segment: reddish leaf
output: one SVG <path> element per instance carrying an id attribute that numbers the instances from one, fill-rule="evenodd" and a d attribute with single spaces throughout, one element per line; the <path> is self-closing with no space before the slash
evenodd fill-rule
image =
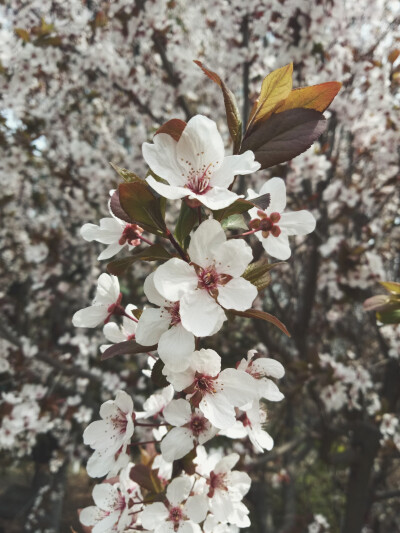
<path id="1" fill-rule="evenodd" d="M 130 473 L 130 478 L 140 486 L 152 492 L 159 493 L 163 491 L 162 483 L 161 482 L 157 475 L 157 470 L 152 470 L 149 466 L 139 463 L 131 468 Z"/>
<path id="2" fill-rule="evenodd" d="M 154 260 L 166 261 L 173 256 L 159 244 L 155 244 L 142 249 L 138 250 L 132 253 L 132 255 L 119 259 L 113 261 L 107 264 L 107 268 L 108 272 L 113 275 L 118 276 L 122 275 L 132 264 L 139 260 L 146 261 L 156 261 Z"/>
<path id="3" fill-rule="evenodd" d="M 280 113 L 287 110 L 297 108 L 302 108 L 313 109 L 322 112 L 326 110 L 333 100 L 339 91 L 342 85 L 340 82 L 333 81 L 312 86 L 293 89 L 287 99 L 275 109 L 274 113 Z"/>
<path id="4" fill-rule="evenodd" d="M 124 168 L 120 167 L 115 164 L 111 162 L 110 163 L 111 167 L 121 176 L 124 181 L 128 183 L 131 182 L 139 181 L 139 182 L 143 181 L 137 174 L 131 171 Z"/>
<path id="5" fill-rule="evenodd" d="M 241 148 L 241 153 L 247 150 L 253 150 L 256 160 L 261 163 L 261 168 L 267 168 L 288 161 L 308 149 L 311 145 L 324 131 L 326 127 L 326 121 L 321 112 L 310 109 L 291 109 L 278 114 L 274 114 L 266 121 L 258 125 L 257 129 L 250 134 L 244 141 Z"/>
<path id="6" fill-rule="evenodd" d="M 263 320 L 271 323 L 278 327 L 280 330 L 290 337 L 290 334 L 287 329 L 285 325 L 275 316 L 270 314 L 263 311 L 253 309 L 249 309 L 245 311 L 228 310 L 233 314 L 239 316 L 251 318 L 255 318 Z"/>
<path id="7" fill-rule="evenodd" d="M 182 133 L 186 126 L 186 122 L 179 119 L 171 119 L 164 124 L 156 131 L 155 135 L 163 133 L 170 135 L 175 141 L 179 141 Z"/>
<path id="8" fill-rule="evenodd" d="M 275 108 L 279 106 L 289 95 L 292 89 L 292 82 L 293 64 L 291 63 L 274 71 L 267 75 L 263 81 L 260 94 L 254 105 L 250 115 L 247 130 L 249 132 L 256 127 L 256 123 L 263 122 L 274 112 Z"/>
<path id="9" fill-rule="evenodd" d="M 101 356 L 101 360 L 109 359 L 119 355 L 133 355 L 141 353 L 146 353 L 155 350 L 157 347 L 157 345 L 151 346 L 143 346 L 139 344 L 133 340 L 130 340 L 115 344 L 114 344 L 108 348 L 103 352 Z"/>
<path id="10" fill-rule="evenodd" d="M 241 143 L 242 127 L 242 123 L 235 96 L 226 85 L 219 75 L 205 67 L 200 61 L 196 60 L 194 62 L 201 68 L 206 75 L 220 87 L 223 94 L 224 101 L 227 120 L 229 131 L 234 145 L 232 153 L 237 154 Z"/>
<path id="11" fill-rule="evenodd" d="M 156 386 L 162 388 L 163 388 L 169 385 L 169 383 L 166 378 L 162 371 L 165 365 L 161 359 L 158 359 L 154 365 L 152 369 L 151 375 L 151 379 Z"/>
<path id="12" fill-rule="evenodd" d="M 131 220 L 127 213 L 123 210 L 120 201 L 119 195 L 119 191 L 117 190 L 116 190 L 111 197 L 110 204 L 110 209 L 113 214 L 118 218 L 128 223 L 131 223 Z"/>
<path id="13" fill-rule="evenodd" d="M 145 181 L 140 182 L 124 183 L 119 186 L 119 198 L 122 209 L 129 215 L 130 221 L 138 224 L 146 230 L 157 235 L 165 235 L 166 231 L 165 223 L 162 212 L 161 199 L 155 196 Z"/>

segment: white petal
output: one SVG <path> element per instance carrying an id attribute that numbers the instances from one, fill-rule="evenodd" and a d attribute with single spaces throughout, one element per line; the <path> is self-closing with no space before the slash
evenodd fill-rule
<path id="1" fill-rule="evenodd" d="M 176 427 L 171 429 L 161 442 L 160 447 L 164 460 L 171 462 L 182 458 L 194 448 L 194 439 L 191 432 L 188 428 Z"/>
<path id="2" fill-rule="evenodd" d="M 198 439 L 199 444 L 203 445 L 205 443 L 216 435 L 219 429 L 215 427 L 208 421 L 207 420 L 204 430 L 199 434 Z"/>
<path id="3" fill-rule="evenodd" d="M 255 430 L 249 432 L 249 439 L 257 449 L 261 452 L 264 450 L 270 450 L 274 447 L 274 442 L 271 436 L 265 431 L 260 428 L 262 427 L 257 427 L 253 429 Z"/>
<path id="4" fill-rule="evenodd" d="M 95 327 L 101 323 L 107 318 L 108 314 L 107 307 L 100 305 L 93 305 L 78 311 L 73 315 L 72 322 L 75 327 Z"/>
<path id="5" fill-rule="evenodd" d="M 231 471 L 237 463 L 239 461 L 240 457 L 237 453 L 231 453 L 220 460 L 217 464 L 214 469 L 215 474 L 222 473 L 226 473 Z"/>
<path id="6" fill-rule="evenodd" d="M 160 307 L 166 306 L 166 300 L 162 296 L 157 290 L 154 284 L 154 271 L 148 276 L 147 276 L 144 282 L 144 293 L 149 301 L 151 303 Z"/>
<path id="7" fill-rule="evenodd" d="M 173 302 L 178 301 L 186 292 L 193 290 L 197 287 L 198 281 L 194 268 L 184 261 L 177 258 L 172 258 L 162 265 L 158 267 L 154 274 L 154 283 L 156 288 L 163 297 Z"/>
<path id="8" fill-rule="evenodd" d="M 103 260 L 108 259 L 112 257 L 118 253 L 126 245 L 121 245 L 117 242 L 110 244 L 106 249 L 101 252 L 97 259 L 99 260 Z"/>
<path id="9" fill-rule="evenodd" d="M 191 171 L 198 172 L 204 172 L 211 163 L 212 165 L 211 172 L 222 164 L 224 157 L 224 143 L 219 133 L 215 122 L 202 115 L 197 115 L 189 120 L 177 144 L 176 151 L 178 161 L 180 165 L 187 173 Z"/>
<path id="10" fill-rule="evenodd" d="M 181 523 L 177 532 L 178 533 L 202 533 L 202 531 L 199 525 L 194 523 L 191 521 L 186 521 L 182 523 Z M 168 533 L 173 533 L 174 530 L 172 528 L 171 532 L 165 532 Z"/>
<path id="11" fill-rule="evenodd" d="M 88 475 L 95 478 L 104 476 L 108 474 L 113 467 L 115 463 L 114 453 L 108 454 L 105 452 L 102 453 L 96 450 L 91 456 L 88 461 L 86 467 Z"/>
<path id="12" fill-rule="evenodd" d="M 231 368 L 227 368 L 220 373 L 219 379 L 223 385 L 223 394 L 229 401 L 233 405 L 240 408 L 252 402 L 256 399 L 258 399 L 258 388 L 257 381 L 251 376 L 245 372 Z"/>
<path id="13" fill-rule="evenodd" d="M 215 260 L 215 264 L 217 272 L 220 273 L 228 274 L 234 277 L 240 276 L 244 271 L 253 258 L 252 248 L 243 240 L 232 240 L 225 242 L 217 247 L 213 246 L 212 250 Z"/>
<path id="14" fill-rule="evenodd" d="M 244 196 L 239 196 L 235 193 L 227 189 L 215 186 L 210 189 L 205 193 L 201 195 L 197 195 L 193 194 L 189 197 L 193 197 L 199 200 L 205 206 L 212 210 L 217 210 L 225 208 L 229 206 L 235 202 L 239 198 Z"/>
<path id="15" fill-rule="evenodd" d="M 82 510 L 79 515 L 79 519 L 81 523 L 85 526 L 92 526 L 96 524 L 104 515 L 102 511 L 98 507 L 94 506 L 90 506 L 83 509 Z"/>
<path id="16" fill-rule="evenodd" d="M 116 323 L 111 322 L 106 324 L 103 328 L 103 333 L 108 341 L 115 343 L 126 341 L 126 337 L 122 332 L 120 328 Z"/>
<path id="17" fill-rule="evenodd" d="M 168 486 L 166 491 L 166 495 L 169 502 L 173 505 L 177 505 L 188 498 L 192 485 L 191 479 L 187 476 L 182 476 L 172 480 Z"/>
<path id="18" fill-rule="evenodd" d="M 261 187 L 260 191 L 259 196 L 269 193 L 271 195 L 271 199 L 269 207 L 264 211 L 268 214 L 275 212 L 281 213 L 285 209 L 286 205 L 286 189 L 285 182 L 280 178 L 275 177 L 270 179 Z"/>
<path id="19" fill-rule="evenodd" d="M 163 370 L 163 373 L 166 377 L 168 381 L 172 384 L 174 389 L 178 392 L 182 391 L 188 387 L 193 383 L 195 373 L 189 368 L 182 372 L 175 372 L 171 371 L 165 366 Z"/>
<path id="20" fill-rule="evenodd" d="M 165 521 L 169 514 L 169 513 L 165 505 L 160 502 L 158 502 L 148 505 L 146 505 L 140 516 L 142 525 L 146 529 L 152 530 L 157 526 Z"/>
<path id="21" fill-rule="evenodd" d="M 143 143 L 142 148 L 143 156 L 146 162 L 155 174 L 168 181 L 168 183 L 175 185 L 185 185 L 186 179 L 181 177 L 181 168 L 177 165 L 176 152 L 177 143 L 169 134 L 160 134 L 154 135 L 153 144 L 147 143 Z"/>
<path id="22" fill-rule="evenodd" d="M 260 163 L 256 162 L 254 158 L 254 153 L 249 150 L 242 154 L 236 155 L 226 156 L 221 167 L 214 172 L 210 182 L 212 186 L 227 187 L 231 184 L 235 175 L 245 175 L 256 171 L 261 167 Z"/>
<path id="23" fill-rule="evenodd" d="M 162 334 L 168 329 L 170 322 L 169 316 L 165 316 L 159 309 L 148 308 L 143 310 L 136 327 L 136 341 L 143 346 L 150 346 L 157 344 Z"/>
<path id="24" fill-rule="evenodd" d="M 217 376 L 221 370 L 221 358 L 215 350 L 209 349 L 201 349 L 201 350 L 194 352 L 192 356 L 191 368 L 195 371 L 199 373 L 204 374 L 211 376 Z"/>
<path id="25" fill-rule="evenodd" d="M 164 184 L 156 180 L 151 176 L 146 178 L 147 183 L 158 193 L 162 196 L 168 199 L 173 200 L 180 199 L 190 194 L 190 190 L 185 188 L 169 185 Z"/>
<path id="26" fill-rule="evenodd" d="M 234 278 L 228 282 L 225 286 L 220 286 L 218 289 L 218 302 L 226 309 L 234 309 L 240 311 L 244 311 L 250 308 L 258 293 L 257 288 L 251 283 L 243 278 Z"/>
<path id="27" fill-rule="evenodd" d="M 251 368 L 258 372 L 277 379 L 281 379 L 284 376 L 285 372 L 283 365 L 278 361 L 274 359 L 266 357 L 262 357 L 253 361 Z"/>
<path id="28" fill-rule="evenodd" d="M 133 401 L 130 395 L 128 395 L 125 391 L 119 390 L 118 390 L 116 394 L 115 403 L 118 408 L 124 413 L 128 415 L 132 413 L 133 411 Z"/>
<path id="29" fill-rule="evenodd" d="M 109 484 L 102 483 L 97 485 L 93 488 L 92 496 L 95 504 L 98 508 L 107 511 L 113 511 L 114 507 L 117 497 L 117 490 L 113 485 Z"/>
<path id="30" fill-rule="evenodd" d="M 163 416 L 168 423 L 175 426 L 182 426 L 187 423 L 191 420 L 191 408 L 189 402 L 183 399 L 178 399 L 176 400 L 172 400 L 165 408 L 163 412 Z"/>
<path id="31" fill-rule="evenodd" d="M 316 225 L 316 221 L 314 217 L 311 212 L 304 210 L 292 212 L 282 214 L 279 223 L 278 222 L 279 227 L 284 228 L 287 235 L 306 235 L 314 231 Z"/>
<path id="32" fill-rule="evenodd" d="M 280 401 L 285 397 L 279 390 L 276 384 L 270 380 L 265 378 L 258 381 L 259 385 L 259 395 L 264 398 L 270 401 Z"/>
<path id="33" fill-rule="evenodd" d="M 92 533 L 108 533 L 114 529 L 113 527 L 117 522 L 119 519 L 121 512 L 119 511 L 113 511 L 111 513 L 98 523 L 95 526 L 92 531 Z"/>
<path id="34" fill-rule="evenodd" d="M 198 523 L 202 522 L 205 518 L 207 514 L 208 510 L 208 505 L 207 496 L 198 494 L 193 496 L 189 497 L 184 507 L 185 514 L 190 518 L 193 522 Z"/>
<path id="35" fill-rule="evenodd" d="M 191 261 L 204 268 L 210 265 L 213 260 L 213 256 L 210 256 L 210 249 L 214 247 L 216 249 L 224 243 L 226 242 L 226 235 L 220 223 L 213 219 L 208 219 L 201 223 L 194 233 L 189 244 L 188 251 Z"/>
<path id="36" fill-rule="evenodd" d="M 200 410 L 201 410 L 206 418 L 216 427 L 222 429 L 226 429 L 235 423 L 235 411 L 233 406 L 222 393 L 216 393 L 212 394 L 206 394 L 201 401 L 199 405 Z"/>
<path id="37" fill-rule="evenodd" d="M 201 337 L 208 336 L 216 332 L 216 328 L 218 324 L 222 324 L 226 317 L 222 309 L 205 290 L 198 289 L 184 295 L 180 303 L 180 314 L 183 327 L 194 334 L 196 336 Z"/>
<path id="38" fill-rule="evenodd" d="M 189 365 L 190 361 L 189 357 L 195 350 L 195 341 L 193 333 L 189 332 L 180 324 L 173 326 L 167 331 L 162 334 L 159 340 L 158 349 L 158 354 L 168 368 L 177 371 L 184 371 Z"/>
<path id="39" fill-rule="evenodd" d="M 256 233 L 256 235 L 260 240 L 264 248 L 268 254 L 276 258 L 281 260 L 285 260 L 289 258 L 291 254 L 291 250 L 289 245 L 288 236 L 282 232 L 278 237 L 274 237 L 273 235 L 269 235 L 267 238 L 263 238 L 260 233 Z"/>
<path id="40" fill-rule="evenodd" d="M 104 218 L 100 220 L 100 226 L 93 224 L 84 224 L 81 229 L 80 232 L 81 235 L 85 240 L 90 242 L 94 240 L 101 243 L 106 244 L 111 244 L 118 241 L 122 234 L 124 227 L 123 225 L 113 218 Z"/>
<path id="41" fill-rule="evenodd" d="M 99 276 L 98 281 L 97 289 L 95 298 L 93 303 L 102 304 L 108 306 L 116 302 L 120 293 L 120 290 L 118 278 L 115 276 L 104 273 Z"/>

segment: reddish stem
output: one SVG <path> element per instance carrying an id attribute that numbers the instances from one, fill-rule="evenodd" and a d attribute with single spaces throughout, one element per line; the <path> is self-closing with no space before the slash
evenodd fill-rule
<path id="1" fill-rule="evenodd" d="M 170 241 L 181 257 L 184 261 L 189 263 L 190 262 L 188 257 L 184 251 L 180 246 L 173 236 L 169 229 L 166 230 L 167 234 L 167 237 Z"/>
<path id="2" fill-rule="evenodd" d="M 148 239 L 140 235 L 138 235 L 138 238 L 149 245 L 152 245 L 155 244 Z"/>
<path id="3" fill-rule="evenodd" d="M 247 232 L 237 235 L 232 236 L 229 238 L 240 238 L 246 236 L 251 235 L 257 232 L 258 231 L 260 231 L 260 229 L 254 229 Z"/>

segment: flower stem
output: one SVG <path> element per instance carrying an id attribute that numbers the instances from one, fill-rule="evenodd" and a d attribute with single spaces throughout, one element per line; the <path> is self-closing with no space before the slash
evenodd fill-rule
<path id="1" fill-rule="evenodd" d="M 155 244 L 148 239 L 140 235 L 138 235 L 138 238 L 144 242 L 150 245 L 151 245 Z"/>
<path id="2" fill-rule="evenodd" d="M 199 226 L 202 222 L 202 215 L 201 206 L 198 206 L 198 214 Z"/>
<path id="3" fill-rule="evenodd" d="M 181 257 L 185 262 L 189 262 L 189 258 L 188 257 L 184 251 L 180 246 L 173 236 L 169 229 L 167 229 L 167 236 L 171 243 L 177 251 Z"/>
<path id="4" fill-rule="evenodd" d="M 150 440 L 148 441 L 144 441 L 131 443 L 131 446 L 136 446 L 155 443 L 158 441 L 154 440 Z"/>
<path id="5" fill-rule="evenodd" d="M 244 233 L 237 235 L 232 236 L 229 238 L 240 238 L 246 236 L 251 235 L 255 233 L 260 230 L 259 227 L 258 229 L 254 229 Z"/>

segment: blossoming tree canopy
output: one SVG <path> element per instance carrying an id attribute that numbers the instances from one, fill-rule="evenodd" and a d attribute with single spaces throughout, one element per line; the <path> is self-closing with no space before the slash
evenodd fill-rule
<path id="1" fill-rule="evenodd" d="M 214 121 L 202 115 L 193 116 L 187 123 L 179 119 L 171 119 L 157 130 L 152 143 L 144 142 L 142 151 L 149 170 L 145 181 L 133 172 L 113 165 L 124 181 L 112 194 L 110 204 L 111 218 L 102 218 L 99 225 L 85 224 L 80 231 L 84 239 L 108 245 L 98 259 L 111 258 L 128 245 L 129 255 L 108 264 L 108 272 L 100 275 L 93 305 L 74 313 L 73 322 L 76 327 L 95 327 L 104 322 L 104 336 L 115 344 L 102 347 L 104 359 L 117 355 L 147 353 L 152 361 L 151 379 L 161 388 L 143 403 L 144 411 L 135 412 L 131 395 L 121 390 L 100 408 L 101 419 L 91 423 L 84 432 L 84 442 L 94 450 L 87 464 L 88 474 L 93 477 L 107 476 L 107 482 L 96 486 L 93 495 L 96 506 L 84 509 L 80 516 L 82 524 L 93 527 L 93 531 L 145 529 L 156 533 L 230 531 L 251 525 L 243 500 L 251 485 L 248 473 L 233 469 L 241 457 L 235 453 L 224 456 L 206 450 L 202 445 L 219 436 L 232 439 L 248 439 L 257 454 L 273 448 L 273 438 L 264 430 L 267 419 L 264 403 L 281 401 L 284 397 L 274 381 L 283 377 L 284 369 L 279 361 L 263 357 L 253 350 L 232 369 L 214 349 L 206 348 L 207 338 L 219 333 L 225 322 L 236 316 L 266 320 L 289 334 L 278 318 L 253 306 L 259 293 L 269 284 L 266 275 L 273 266 L 263 259 L 254 260 L 252 234 L 257 236 L 268 255 L 281 259 L 290 258 L 289 236 L 310 234 L 315 228 L 314 216 L 306 210 L 285 213 L 286 191 L 283 179 L 273 178 L 265 182 L 258 193 L 249 188 L 247 199 L 234 192 L 235 179 L 287 160 L 306 150 L 326 128 L 323 113 L 341 86 L 335 83 L 292 90 L 292 64 L 275 71 L 266 77 L 242 135 L 242 123 L 233 94 L 218 75 L 197 62 L 207 76 L 220 86 L 224 98 L 228 127 L 233 143 L 233 155 L 227 155 L 222 138 Z M 137 261 L 161 262 L 144 281 L 144 294 L 153 307 L 136 308 L 136 303 L 123 307 L 118 277 Z M 182 201 L 179 214 L 172 231 L 166 199 L 175 210 L 177 200 Z M 151 452 L 138 458 L 133 452 L 136 445 L 154 444 Z M 111 320 L 123 316 L 122 326 Z"/>

